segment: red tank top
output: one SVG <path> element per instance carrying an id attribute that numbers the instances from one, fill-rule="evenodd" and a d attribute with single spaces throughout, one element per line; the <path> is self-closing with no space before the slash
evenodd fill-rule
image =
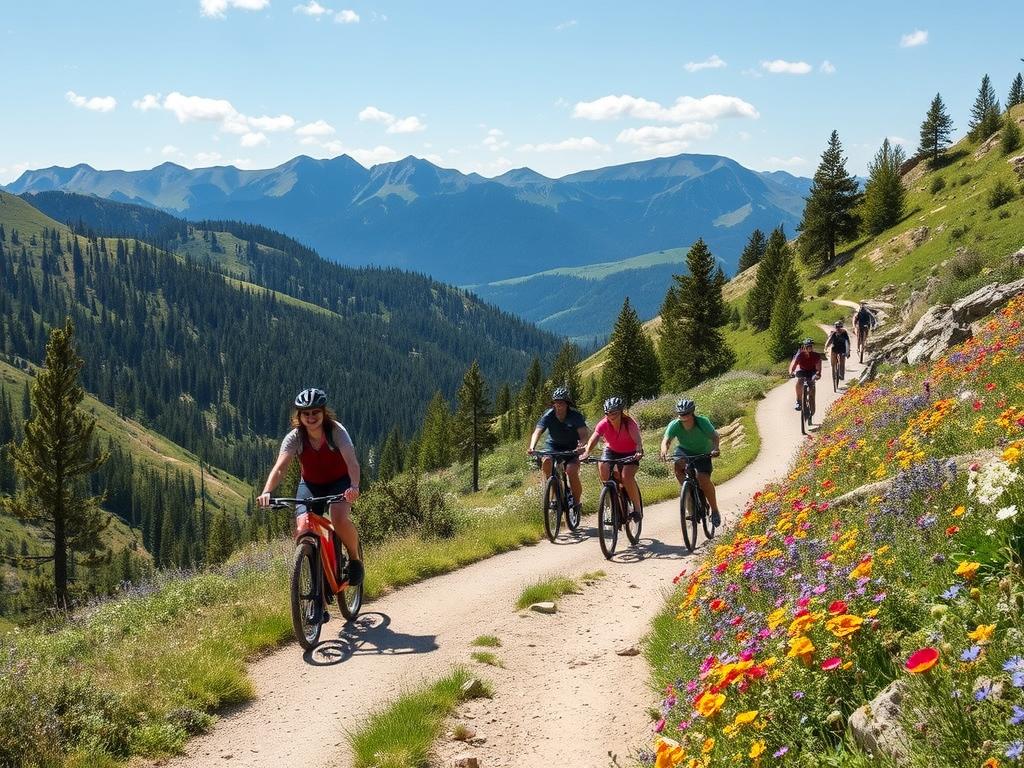
<path id="1" fill-rule="evenodd" d="M 340 451 L 332 449 L 325 436 L 320 448 L 316 449 L 311 446 L 308 436 L 303 434 L 302 450 L 299 455 L 302 479 L 308 482 L 316 484 L 327 484 L 332 483 L 348 475 L 347 465 Z"/>

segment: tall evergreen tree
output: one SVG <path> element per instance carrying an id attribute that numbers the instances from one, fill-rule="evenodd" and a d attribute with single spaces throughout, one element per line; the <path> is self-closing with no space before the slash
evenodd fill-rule
<path id="1" fill-rule="evenodd" d="M 30 390 L 34 414 L 24 425 L 25 438 L 10 451 L 21 481 L 21 490 L 7 505 L 15 515 L 40 527 L 53 545 L 51 553 L 38 559 L 53 562 L 55 596 L 59 607 L 67 608 L 69 573 L 76 555 L 82 555 L 87 562 L 97 562 L 100 555 L 100 535 L 111 520 L 100 508 L 101 496 L 86 496 L 84 479 L 100 468 L 108 456 L 95 448 L 93 435 L 97 420 L 79 407 L 85 393 L 77 381 L 84 361 L 76 354 L 73 343 L 74 326 L 68 318 L 63 328 L 54 328 L 46 346 L 45 362 Z"/>
<path id="2" fill-rule="evenodd" d="M 207 542 L 206 555 L 208 564 L 217 564 L 225 561 L 232 551 L 234 544 L 231 527 L 228 523 L 226 511 L 221 508 L 214 516 L 210 529 L 209 538 Z"/>
<path id="3" fill-rule="evenodd" d="M 579 347 L 571 342 L 566 342 L 559 351 L 552 366 L 551 377 L 551 388 L 567 386 L 574 401 L 578 402 L 582 392 L 581 378 L 578 367 L 581 360 Z"/>
<path id="4" fill-rule="evenodd" d="M 607 357 L 602 373 L 600 389 L 601 397 L 606 398 L 613 395 L 622 397 L 628 406 L 642 398 L 656 396 L 660 388 L 661 373 L 653 342 L 646 334 L 637 314 L 626 296 L 609 341 Z"/>
<path id="5" fill-rule="evenodd" d="M 720 327 L 729 321 L 722 295 L 722 282 L 718 277 L 715 260 L 703 239 L 698 239 L 687 253 L 688 275 L 673 275 L 674 284 L 670 287 L 662 308 L 662 322 L 659 332 L 660 363 L 666 387 L 674 391 L 680 391 L 731 368 L 735 360 L 735 355 L 726 343 Z"/>
<path id="6" fill-rule="evenodd" d="M 1024 103 L 1024 77 L 1019 71 L 1012 81 L 1006 102 L 1006 109 L 1009 110 L 1015 106 Z"/>
<path id="7" fill-rule="evenodd" d="M 737 272 L 742 272 L 761 261 L 765 254 L 767 246 L 767 240 L 763 232 L 759 229 L 755 228 L 749 237 L 746 245 L 740 255 L 737 270 Z"/>
<path id="8" fill-rule="evenodd" d="M 403 440 L 400 429 L 396 425 L 389 433 L 381 449 L 377 479 L 383 481 L 390 480 L 403 470 Z"/>
<path id="9" fill-rule="evenodd" d="M 810 266 L 822 268 L 835 261 L 836 247 L 839 242 L 851 239 L 857 235 L 858 221 L 855 210 L 860 198 L 857 181 L 848 173 L 838 132 L 834 130 L 815 173 L 800 225 L 799 250 L 804 263 Z"/>
<path id="10" fill-rule="evenodd" d="M 496 442 L 491 422 L 490 401 L 487 384 L 481 372 L 477 361 L 473 361 L 463 377 L 463 381 L 457 393 L 457 409 L 454 416 L 454 441 L 462 459 L 472 459 L 472 487 L 474 492 L 479 490 L 479 459 L 481 454 L 493 448 Z"/>
<path id="11" fill-rule="evenodd" d="M 1022 140 L 1021 130 L 1017 122 L 1011 114 L 1007 112 L 1003 119 L 1003 126 L 1000 136 L 1000 146 L 1003 154 L 1009 154 L 1016 151 L 1020 147 Z"/>
<path id="12" fill-rule="evenodd" d="M 428 406 L 424 417 L 419 448 L 419 468 L 424 471 L 433 471 L 451 465 L 451 415 L 448 403 L 438 389 L 433 396 Z M 508 388 L 507 383 L 504 387 L 506 406 L 506 411 L 508 406 Z"/>
<path id="13" fill-rule="evenodd" d="M 931 103 L 925 118 L 920 127 L 920 136 L 918 154 L 927 157 L 933 166 L 938 163 L 938 157 L 949 143 L 953 127 L 953 121 L 947 112 L 940 94 L 937 93 Z"/>
<path id="14" fill-rule="evenodd" d="M 869 177 L 865 187 L 863 213 L 864 224 L 869 234 L 876 235 L 897 223 L 903 216 L 905 206 L 906 192 L 901 179 L 900 169 L 905 160 L 905 153 L 900 145 L 891 146 L 887 137 L 869 165 Z"/>
<path id="15" fill-rule="evenodd" d="M 989 77 L 986 73 L 981 82 L 977 96 L 971 110 L 971 116 L 968 123 L 969 135 L 972 140 L 981 140 L 986 139 L 999 129 L 1000 124 L 1001 110 Z"/>
<path id="16" fill-rule="evenodd" d="M 783 360 L 792 355 L 799 345 L 799 326 L 802 315 L 800 288 L 794 268 L 790 266 L 780 278 L 778 289 L 773 306 L 771 324 L 769 330 L 769 350 L 775 360 Z"/>
<path id="17" fill-rule="evenodd" d="M 771 311 L 774 301 L 777 283 L 791 259 L 790 250 L 782 226 L 774 229 L 768 239 L 764 256 L 759 264 L 754 284 L 748 294 L 745 310 L 746 319 L 755 330 L 762 331 L 769 327 L 771 319 Z"/>

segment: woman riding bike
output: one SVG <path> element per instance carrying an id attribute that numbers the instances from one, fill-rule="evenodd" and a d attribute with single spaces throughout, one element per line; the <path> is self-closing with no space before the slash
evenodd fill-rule
<path id="1" fill-rule="evenodd" d="M 715 485 L 711 479 L 712 467 L 711 457 L 719 456 L 720 437 L 709 418 L 695 414 L 695 401 L 688 399 L 680 399 L 676 405 L 677 418 L 671 421 L 665 430 L 660 449 L 661 458 L 666 460 L 672 440 L 676 439 L 678 444 L 675 454 L 674 473 L 681 487 L 686 477 L 686 464 L 690 456 L 698 456 L 692 460 L 700 488 L 708 502 L 711 510 L 711 519 L 713 526 L 717 527 L 722 524 L 718 508 Z"/>
<path id="2" fill-rule="evenodd" d="M 308 388 L 300 392 L 295 399 L 290 421 L 293 428 L 284 438 L 278 457 L 257 500 L 260 507 L 267 508 L 270 503 L 271 493 L 281 481 L 293 458 L 297 456 L 301 467 L 301 478 L 295 498 L 319 497 L 344 493 L 344 499 L 330 504 L 330 516 L 336 530 L 350 557 L 348 582 L 353 586 L 361 584 L 363 577 L 362 561 L 355 559 L 360 551 L 358 533 L 350 518 L 351 503 L 359 498 L 360 467 L 349 433 L 327 405 L 327 397 L 322 389 Z M 296 515 L 305 511 L 303 505 L 297 505 Z"/>
<path id="3" fill-rule="evenodd" d="M 815 389 L 814 382 L 821 378 L 821 358 L 814 350 L 814 341 L 810 338 L 805 338 L 801 348 L 792 359 L 789 369 L 790 376 L 796 376 L 796 401 L 795 410 L 801 410 L 802 387 L 803 379 L 808 379 L 810 383 L 810 408 L 812 415 L 815 409 Z"/>
<path id="4" fill-rule="evenodd" d="M 841 372 L 840 379 L 845 378 L 845 371 L 840 358 L 849 358 L 851 353 L 851 342 L 849 334 L 845 329 L 843 320 L 837 320 L 834 324 L 834 329 L 829 335 L 824 348 L 827 352 L 831 347 L 830 359 L 830 363 L 833 369 L 837 369 Z"/>
<path id="5" fill-rule="evenodd" d="M 624 411 L 624 401 L 618 397 L 610 397 L 604 403 L 605 418 L 598 422 L 585 447 L 580 459 L 585 462 L 599 437 L 604 438 L 605 448 L 599 464 L 599 471 L 602 482 L 608 482 L 613 466 L 608 462 L 614 460 L 628 461 L 634 459 L 639 460 L 643 455 L 642 440 L 637 422 Z M 635 479 L 638 468 L 636 463 L 621 465 L 622 486 L 626 489 L 634 510 L 643 509 L 638 487 Z"/>

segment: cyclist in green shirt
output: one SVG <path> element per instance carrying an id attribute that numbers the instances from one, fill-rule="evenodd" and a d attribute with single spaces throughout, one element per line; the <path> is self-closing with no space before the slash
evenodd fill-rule
<path id="1" fill-rule="evenodd" d="M 678 444 L 675 454 L 674 473 L 681 486 L 685 478 L 686 463 L 689 457 L 697 457 L 692 459 L 700 487 L 711 508 L 711 517 L 713 525 L 717 527 L 721 524 L 721 517 L 718 509 L 715 485 L 711 480 L 712 466 L 711 457 L 719 456 L 720 437 L 708 417 L 695 415 L 695 401 L 688 399 L 681 399 L 676 406 L 678 417 L 670 422 L 665 431 L 661 445 L 660 452 L 662 459 L 667 459 L 670 445 L 674 438 Z"/>

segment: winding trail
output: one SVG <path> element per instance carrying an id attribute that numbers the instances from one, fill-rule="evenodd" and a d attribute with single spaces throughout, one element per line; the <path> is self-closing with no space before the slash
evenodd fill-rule
<path id="1" fill-rule="evenodd" d="M 437 747 L 435 765 L 450 766 L 455 755 L 476 755 L 482 768 L 567 765 L 605 768 L 613 753 L 622 758 L 651 743 L 649 709 L 657 704 L 643 656 L 618 656 L 616 650 L 639 644 L 670 592 L 673 578 L 684 568 L 694 568 L 705 547 L 688 556 L 682 547 L 676 500 L 667 501 L 646 508 L 641 546 L 633 551 L 623 539 L 613 561 L 602 558 L 591 518 L 585 519 L 578 535 L 499 555 L 454 572 L 397 591 L 367 605 L 356 624 L 346 627 L 337 618 L 324 627 L 324 641 L 314 654 L 304 656 L 293 643 L 254 663 L 250 669 L 257 693 L 256 699 L 223 716 L 210 732 L 189 742 L 186 755 L 165 762 L 174 768 L 301 766 L 339 767 L 352 765 L 345 733 L 407 688 L 439 678 L 459 664 L 469 665 L 494 684 L 495 698 L 463 703 L 458 716 L 486 740 L 475 746 L 444 740 Z M 793 382 L 785 382 L 769 392 L 755 413 L 763 447 L 753 463 L 718 489 L 726 526 L 739 517 L 751 495 L 767 482 L 783 476 L 801 442 Z M 577 577 L 600 568 L 607 576 L 560 600 L 558 613 L 550 616 L 513 610 L 514 601 L 526 584 L 557 573 Z M 494 650 L 505 668 L 485 667 L 470 660 L 471 640 L 484 633 L 498 636 L 503 646 Z M 818 386 L 818 414 L 822 414 L 838 396 L 829 386 Z M 848 380 L 853 380 L 859 367 L 848 365 Z"/>

